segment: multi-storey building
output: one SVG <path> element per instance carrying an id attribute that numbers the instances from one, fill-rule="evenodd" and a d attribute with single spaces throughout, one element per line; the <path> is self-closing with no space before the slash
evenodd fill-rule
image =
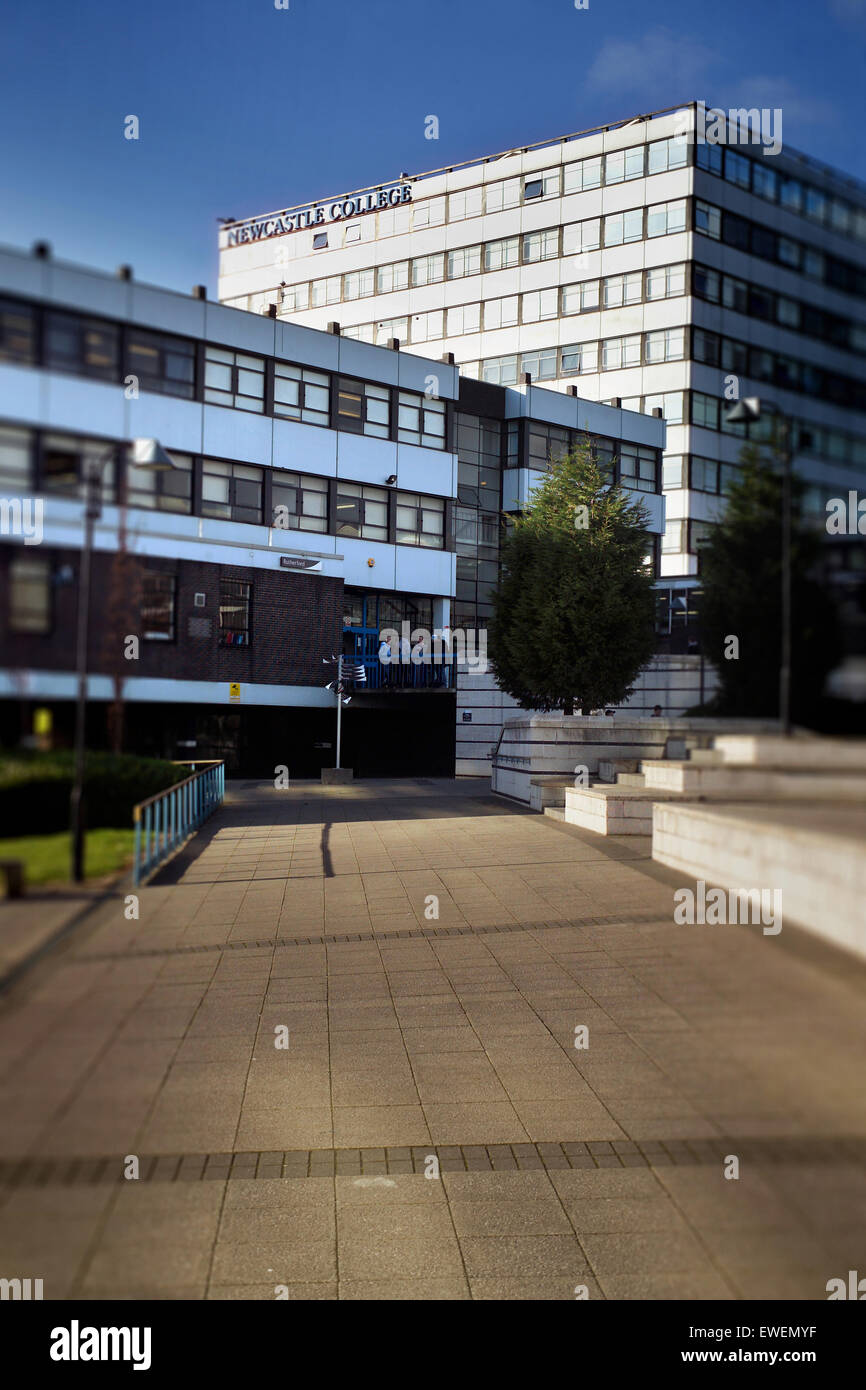
<path id="1" fill-rule="evenodd" d="M 301 777 L 334 762 L 335 695 L 324 687 L 335 673 L 322 660 L 342 651 L 366 669 L 346 712 L 344 762 L 362 773 L 453 772 L 455 703 L 451 668 L 433 663 L 388 669 L 379 659 L 380 634 L 483 627 L 496 577 L 500 513 L 522 510 L 550 441 L 589 431 L 598 455 L 645 500 L 653 547 L 664 529 L 661 484 L 664 421 L 525 384 L 513 388 L 461 378 L 453 361 L 425 357 L 208 301 L 201 286 L 189 297 L 137 283 L 126 266 L 114 277 L 55 262 L 44 245 L 31 255 L 0 251 L 0 743 L 52 727 L 56 742 L 69 742 L 76 685 L 76 631 L 87 474 L 100 473 L 101 513 L 95 524 L 88 674 L 91 744 L 103 744 L 122 701 L 128 747 L 169 757 L 224 756 L 231 770 L 271 776 L 281 766 Z M 146 470 L 138 442 L 157 441 L 171 466 L 160 472 Z"/>
<path id="2" fill-rule="evenodd" d="M 659 626 L 677 650 L 687 650 L 700 540 L 718 517 L 746 437 L 764 441 L 773 427 L 769 416 L 748 427 L 725 420 L 734 395 L 767 397 L 792 420 L 796 466 L 809 484 L 815 511 L 862 483 L 866 464 L 866 190 L 858 183 L 795 152 L 752 143 L 758 132 L 733 119 L 709 133 L 699 103 L 510 151 L 226 226 L 220 232 L 220 300 L 313 327 L 338 321 L 342 335 L 372 344 L 396 340 L 410 353 L 452 352 L 462 375 L 501 385 L 530 381 L 645 413 L 661 409 L 668 426 L 663 478 L 667 517 L 660 558 Z M 543 463 L 567 444 L 561 431 L 525 435 L 522 464 Z M 634 457 L 635 482 L 652 465 Z"/>

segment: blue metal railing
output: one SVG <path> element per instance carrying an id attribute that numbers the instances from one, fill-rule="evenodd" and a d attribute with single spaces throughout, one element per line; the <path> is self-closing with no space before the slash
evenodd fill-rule
<path id="1" fill-rule="evenodd" d="M 449 688 L 452 679 L 451 675 L 452 667 L 450 663 L 407 663 L 385 664 L 376 656 L 351 657 L 349 659 L 363 664 L 366 676 L 365 684 L 354 688 L 353 693 L 365 690 L 391 690 L 395 691 L 416 689 Z"/>
<path id="2" fill-rule="evenodd" d="M 222 760 L 204 764 L 192 763 L 192 776 L 133 807 L 134 831 L 133 881 L 136 886 L 153 873 L 221 804 L 225 789 L 225 765 Z"/>

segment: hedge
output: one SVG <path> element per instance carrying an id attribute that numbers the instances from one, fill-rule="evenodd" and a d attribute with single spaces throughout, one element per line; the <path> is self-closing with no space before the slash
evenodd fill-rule
<path id="1" fill-rule="evenodd" d="M 16 753 L 0 753 L 0 837 L 55 833 L 68 828 L 73 769 L 72 752 Z M 87 755 L 85 775 L 85 814 L 87 827 L 129 828 L 132 824 L 132 810 L 135 804 L 190 776 L 189 767 L 151 758 L 93 752 Z"/>

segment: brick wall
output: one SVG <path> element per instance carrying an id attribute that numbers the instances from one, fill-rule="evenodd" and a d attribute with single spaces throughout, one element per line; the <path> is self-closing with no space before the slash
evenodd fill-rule
<path id="1" fill-rule="evenodd" d="M 103 674 L 193 680 L 322 686 L 322 657 L 340 650 L 343 580 L 296 572 L 179 560 L 147 559 L 124 555 L 94 554 L 88 669 Z M 54 584 L 52 632 L 45 636 L 11 633 L 8 626 L 8 570 L 14 547 L 5 545 L 0 546 L 0 664 L 6 667 L 71 671 L 75 667 L 78 555 L 71 552 L 56 552 L 57 569 L 71 567 L 71 580 Z M 124 639 L 127 634 L 140 635 L 140 575 L 144 570 L 176 575 L 175 641 L 140 641 L 138 661 L 123 659 Z M 220 577 L 252 583 L 251 646 L 226 649 L 218 645 Z M 205 607 L 194 607 L 194 594 L 205 594 Z M 32 547 L 30 554 L 47 554 Z"/>

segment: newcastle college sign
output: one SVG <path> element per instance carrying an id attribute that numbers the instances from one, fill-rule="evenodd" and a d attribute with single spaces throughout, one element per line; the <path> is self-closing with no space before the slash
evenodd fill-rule
<path id="1" fill-rule="evenodd" d="M 287 212 L 249 221 L 228 228 L 228 246 L 235 246 L 328 224 L 373 211 L 408 203 L 412 200 L 412 186 L 406 183 L 377 191 L 359 194 L 340 200 L 316 205 L 291 213 Z"/>

